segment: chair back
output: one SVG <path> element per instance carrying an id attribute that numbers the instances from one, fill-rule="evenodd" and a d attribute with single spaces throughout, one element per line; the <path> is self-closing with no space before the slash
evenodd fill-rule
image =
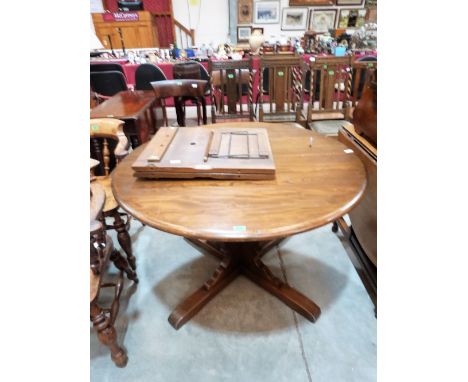
<path id="1" fill-rule="evenodd" d="M 209 84 L 210 78 L 209 74 L 203 65 L 198 62 L 194 61 L 188 61 L 186 62 L 178 63 L 173 66 L 173 79 L 197 79 L 206 80 Z M 209 94 L 209 88 L 207 83 L 207 87 L 205 90 L 205 94 Z"/>
<path id="2" fill-rule="evenodd" d="M 364 57 L 353 62 L 352 65 L 352 74 L 351 87 L 350 106 L 355 107 L 357 103 L 361 98 L 364 87 L 368 79 L 369 79 L 373 76 L 373 72 L 377 70 L 377 61 L 375 57 L 371 56 L 367 57 Z"/>
<path id="3" fill-rule="evenodd" d="M 90 72 L 91 86 L 92 89 L 99 94 L 106 96 L 112 96 L 118 93 L 118 92 L 128 90 L 128 89 L 124 75 L 118 71 L 105 71 L 101 72 Z"/>
<path id="4" fill-rule="evenodd" d="M 303 107 L 305 76 L 307 67 L 301 55 L 290 55 L 270 54 L 261 57 L 260 62 L 259 117 L 259 121 L 279 122 L 294 121 L 302 123 L 305 119 L 303 112 Z M 264 106 L 264 95 L 267 94 L 269 99 L 265 104 L 269 103 L 269 111 L 266 112 Z M 265 84 L 268 84 L 268 90 L 265 89 Z M 267 81 L 263 76 L 268 76 Z"/>
<path id="5" fill-rule="evenodd" d="M 216 123 L 217 118 L 225 119 L 232 118 L 248 118 L 250 121 L 254 121 L 253 104 L 253 78 L 254 80 L 252 56 L 247 60 L 243 60 L 235 61 L 231 60 L 225 61 L 209 61 L 208 65 L 210 80 L 211 111 L 212 117 L 212 123 Z M 247 95 L 247 109 L 244 110 L 242 100 L 244 95 Z"/>
<path id="6" fill-rule="evenodd" d="M 173 65 L 173 79 L 201 79 L 201 73 L 200 64 L 194 61 L 188 61 L 186 62 L 177 63 Z"/>
<path id="7" fill-rule="evenodd" d="M 121 65 L 117 63 L 91 63 L 90 66 L 90 72 L 114 71 L 120 71 L 121 73 L 125 75 L 122 65 Z"/>
<path id="8" fill-rule="evenodd" d="M 108 176 L 112 170 L 128 153 L 128 140 L 123 131 L 124 121 L 110 118 L 103 118 L 99 119 L 90 119 L 90 136 L 91 142 L 90 153 L 90 157 L 99 161 L 99 165 L 94 170 L 96 175 Z"/>
<path id="9" fill-rule="evenodd" d="M 135 87 L 136 90 L 152 90 L 151 82 L 168 80 L 165 75 L 160 68 L 152 64 L 142 64 L 138 66 L 138 67 L 135 73 L 135 78 L 136 82 Z"/>
<path id="10" fill-rule="evenodd" d="M 165 99 L 169 97 L 176 97 L 174 98 L 185 97 L 199 99 L 204 97 L 206 88 L 208 84 L 207 80 L 193 79 L 178 79 L 176 80 L 169 80 L 152 82 L 151 85 L 155 95 L 160 101 L 163 113 L 163 121 L 165 126 L 168 126 L 168 121 L 166 109 Z M 198 106 L 197 102 L 197 113 L 199 113 Z"/>
<path id="11" fill-rule="evenodd" d="M 321 120 L 344 119 L 348 110 L 351 86 L 351 56 L 343 57 L 316 57 L 315 61 L 311 61 L 310 68 L 311 73 L 309 83 L 310 94 L 308 108 L 307 119 L 309 123 L 315 120 Z M 319 89 L 318 94 L 315 87 L 318 83 Z"/>

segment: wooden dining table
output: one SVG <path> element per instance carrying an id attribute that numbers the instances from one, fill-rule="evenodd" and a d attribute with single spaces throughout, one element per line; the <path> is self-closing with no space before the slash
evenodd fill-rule
<path id="1" fill-rule="evenodd" d="M 262 127 L 267 129 L 276 168 L 275 178 L 270 180 L 223 180 L 207 179 L 147 180 L 135 178 L 131 167 L 146 145 L 136 149 L 117 166 L 112 175 L 112 186 L 115 199 L 125 211 L 148 226 L 183 237 L 206 254 L 212 255 L 219 259 L 219 264 L 209 279 L 175 308 L 169 318 L 170 324 L 177 330 L 188 321 L 225 287 L 239 275 L 247 277 L 309 320 L 315 322 L 321 312 L 319 306 L 306 296 L 272 273 L 262 260 L 262 256 L 289 236 L 314 229 L 333 222 L 347 213 L 360 201 L 366 186 L 366 172 L 363 164 L 357 156 L 336 140 L 290 124 L 279 124 L 245 122 L 208 125 L 209 129 L 228 126 L 247 130 Z"/>

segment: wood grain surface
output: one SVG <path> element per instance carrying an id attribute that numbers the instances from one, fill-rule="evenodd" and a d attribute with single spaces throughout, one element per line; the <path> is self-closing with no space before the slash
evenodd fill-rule
<path id="1" fill-rule="evenodd" d="M 246 129 L 230 127 L 219 127 L 215 130 L 199 127 L 165 127 L 160 129 L 148 144 L 132 166 L 135 176 L 142 178 L 183 178 L 248 179 L 275 179 L 275 168 L 267 130 L 250 127 Z"/>
<path id="2" fill-rule="evenodd" d="M 102 103 L 91 110 L 91 118 L 106 118 L 129 119 L 137 119 L 141 113 L 149 107 L 154 101 L 156 97 L 152 91 L 122 91 Z"/>
<path id="3" fill-rule="evenodd" d="M 185 237 L 227 242 L 271 240 L 310 230 L 334 221 L 352 209 L 361 198 L 366 186 L 366 171 L 360 159 L 353 153 L 344 153 L 346 147 L 334 139 L 321 136 L 311 131 L 280 124 L 246 122 L 210 125 L 205 128 L 214 129 L 227 126 L 247 128 L 252 127 L 265 127 L 268 131 L 276 167 L 276 178 L 272 180 L 144 180 L 133 177 L 132 165 L 145 147 L 139 147 L 123 160 L 112 173 L 112 184 L 114 195 L 121 207 L 145 224 L 167 232 Z M 310 146 L 310 136 L 313 140 Z"/>

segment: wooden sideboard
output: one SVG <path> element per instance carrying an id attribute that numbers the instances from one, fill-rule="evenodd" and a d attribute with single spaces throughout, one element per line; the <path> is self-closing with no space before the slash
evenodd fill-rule
<path id="1" fill-rule="evenodd" d="M 144 11 L 139 12 L 128 12 L 134 14 L 138 14 L 138 20 L 130 21 L 120 21 L 112 20 L 112 13 L 104 14 L 106 13 L 93 13 L 92 17 L 95 28 L 96 34 L 106 49 L 111 49 L 108 35 L 110 36 L 113 49 L 122 49 L 122 44 L 120 35 L 118 29 L 121 29 L 123 41 L 126 49 L 136 48 L 159 47 L 159 42 L 156 25 L 154 17 L 151 13 Z M 107 17 L 111 20 L 106 20 Z"/>

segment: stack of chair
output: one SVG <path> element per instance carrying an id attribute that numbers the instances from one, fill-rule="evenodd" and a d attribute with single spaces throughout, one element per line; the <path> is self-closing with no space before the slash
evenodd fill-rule
<path id="1" fill-rule="evenodd" d="M 119 311 L 121 293 L 124 285 L 123 273 L 126 273 L 128 278 L 135 282 L 139 282 L 135 273 L 130 267 L 126 260 L 114 247 L 111 239 L 106 233 L 104 219 L 102 212 L 106 201 L 106 194 L 104 189 L 96 182 L 92 181 L 90 187 L 91 192 L 90 205 L 90 318 L 93 325 L 97 332 L 97 335 L 100 342 L 109 348 L 111 353 L 111 358 L 118 367 L 124 367 L 128 359 L 126 351 L 118 344 L 116 331 L 114 324 Z M 99 301 L 100 291 L 104 288 L 114 288 L 114 297 L 109 309 L 102 307 Z M 109 261 L 112 261 L 120 271 L 117 282 L 111 283 L 105 281 Z"/>

